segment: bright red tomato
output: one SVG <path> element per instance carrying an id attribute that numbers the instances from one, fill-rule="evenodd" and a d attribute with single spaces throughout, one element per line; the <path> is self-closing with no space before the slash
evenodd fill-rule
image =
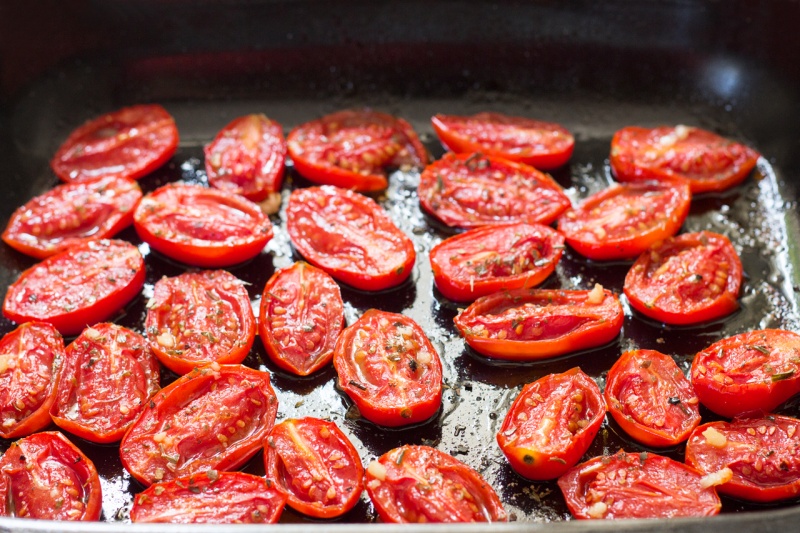
<path id="1" fill-rule="evenodd" d="M 135 496 L 130 513 L 131 521 L 137 523 L 223 524 L 258 524 L 275 523 L 280 519 L 287 497 L 263 478 L 240 472 L 219 472 L 214 469 L 166 482 L 154 484 Z"/>
<path id="2" fill-rule="evenodd" d="M 63 184 L 33 199 L 15 211 L 2 235 L 2 239 L 9 245 L 21 252 L 40 259 L 59 253 L 77 244 L 111 237 L 133 222 L 133 211 L 142 194 L 137 182 L 124 178 L 106 177 L 90 181 Z"/>
<path id="3" fill-rule="evenodd" d="M 99 477 L 94 465 L 78 448 L 58 432 L 41 432 L 14 442 L 0 459 L 0 497 L 4 503 L 0 508 L 0 516 L 51 520 L 94 521 L 99 519 L 102 509 L 102 492 Z"/>
<path id="4" fill-rule="evenodd" d="M 274 426 L 266 440 L 264 450 L 266 476 L 280 490 L 288 495 L 288 505 L 297 511 L 316 518 L 334 518 L 342 515 L 354 507 L 359 500 L 364 488 L 363 481 L 364 471 L 359 454 L 348 438 L 335 423 L 315 418 L 288 419 Z"/>
<path id="5" fill-rule="evenodd" d="M 3 305 L 3 315 L 14 322 L 42 321 L 53 325 L 62 335 L 76 335 L 85 327 L 107 319 L 140 293 L 145 279 L 144 261 L 137 247 L 127 242 L 116 240 L 100 240 L 77 245 L 27 269 L 8 289 Z"/>
<path id="6" fill-rule="evenodd" d="M 0 437 L 10 439 L 28 435 L 49 425 L 51 421 L 49 411 L 56 398 L 56 385 L 64 358 L 64 343 L 60 334 L 50 324 L 31 322 L 21 325 L 0 339 Z"/>
<path id="7" fill-rule="evenodd" d="M 592 260 L 634 259 L 647 250 L 654 244 L 676 234 L 689 212 L 691 193 L 688 184 L 684 182 L 665 183 L 655 182 L 640 182 L 613 186 L 589 197 L 578 207 L 565 212 L 558 221 L 558 229 L 565 237 L 568 244 L 580 254 Z"/>
<path id="8" fill-rule="evenodd" d="M 327 273 L 300 260 L 287 268 L 277 271 L 270 279 L 264 288 L 260 306 L 259 335 L 271 360 L 282 369 L 297 375 L 306 376 L 328 364 L 332 360 L 335 343 L 344 326 L 343 302 L 338 285 Z"/>
<path id="9" fill-rule="evenodd" d="M 147 346 L 144 338 L 137 333 L 118 325 L 103 322 L 88 328 L 67 347 L 63 368 L 58 381 L 58 394 L 50 412 L 53 420 L 60 428 L 89 441 L 100 443 L 110 443 L 119 441 L 133 421 L 144 408 L 148 399 L 159 390 L 159 365 L 155 356 Z"/>
<path id="10" fill-rule="evenodd" d="M 612 140 L 610 161 L 612 170 L 619 181 L 688 179 L 693 194 L 727 189 L 743 181 L 754 167 L 760 155 L 753 149 L 699 128 L 679 125 L 674 127 L 662 126 L 654 128 L 626 127 L 616 132 Z"/>
<path id="11" fill-rule="evenodd" d="M 365 418 L 381 426 L 401 426 L 421 422 L 433 416 L 441 405 L 442 385 L 442 368 L 439 356 L 420 326 L 410 318 L 400 314 L 371 309 L 366 312 L 353 324 L 343 331 L 336 343 L 333 362 L 337 372 L 339 386 L 351 399 Z"/>
<path id="12" fill-rule="evenodd" d="M 767 415 L 759 418 L 735 419 L 731 422 L 721 421 L 705 424 L 695 429 L 689 438 L 686 449 L 686 463 L 701 471 L 712 474 L 730 469 L 730 479 L 716 488 L 720 493 L 750 501 L 769 502 L 797 497 L 800 493 L 800 430 L 800 420 L 785 416 Z"/>
<path id="13" fill-rule="evenodd" d="M 493 112 L 484 112 L 469 116 L 436 114 L 431 120 L 434 128 L 441 141 L 449 150 L 459 153 L 481 152 L 491 156 L 496 156 L 523 163 L 545 170 L 557 168 L 564 165 L 571 157 L 574 147 L 574 138 L 568 130 L 559 124 L 551 123 Z"/>
<path id="14" fill-rule="evenodd" d="M 259 254 L 273 236 L 273 229 L 269 219 L 255 203 L 233 193 L 185 183 L 172 183 L 161 187 L 146 195 L 140 202 L 134 214 L 134 226 L 140 237 L 154 249 L 171 258 L 181 262 L 207 268 L 228 266 L 243 262 Z"/>
<path id="15" fill-rule="evenodd" d="M 496 437 L 498 444 L 514 470 L 524 477 L 536 480 L 555 479 L 575 465 L 589 448 L 605 417 L 606 406 L 599 388 L 592 379 L 576 367 L 560 374 L 550 374 L 524 387 L 510 408 Z"/>
<path id="16" fill-rule="evenodd" d="M 581 290 L 518 289 L 496 293 L 480 298 L 455 317 L 455 325 L 467 342 L 475 351 L 491 358 L 524 361 L 544 359 L 603 345 L 616 338 L 622 327 L 624 315 L 620 300 L 612 293 L 598 285 L 591 291 Z"/>
<path id="17" fill-rule="evenodd" d="M 365 109 L 340 111 L 301 125 L 291 131 L 287 140 L 289 153 L 298 172 L 310 181 L 365 192 L 384 190 L 388 184 L 386 173 L 387 168 L 408 166 L 421 167 L 427 164 L 428 159 L 427 152 L 411 126 L 404 120 L 385 113 Z"/>
<path id="18" fill-rule="evenodd" d="M 360 194 L 334 187 L 326 186 L 297 189 L 291 193 L 286 214 L 286 226 L 293 245 L 307 261 L 320 268 L 339 281 L 363 290 L 374 291 L 390 288 L 400 284 L 409 277 L 416 258 L 413 242 L 395 225 L 383 209 L 373 200 Z"/>
<path id="19" fill-rule="evenodd" d="M 554 271 L 563 251 L 564 239 L 561 234 L 549 227 L 537 224 L 520 223 L 508 225 L 477 228 L 446 239 L 434 247 L 430 252 L 429 257 L 436 287 L 447 298 L 457 301 L 471 301 L 479 297 L 503 290 L 534 287 L 540 284 Z"/>
<path id="20" fill-rule="evenodd" d="M 135 479 L 145 485 L 174 479 L 210 470 L 236 470 L 260 450 L 264 439 L 274 424 L 278 400 L 270 384 L 270 374 L 238 365 L 222 365 L 211 363 L 179 378 L 152 397 L 147 406 L 126 433 L 120 445 L 120 455 L 123 465 Z"/>
<path id="21" fill-rule="evenodd" d="M 699 400 L 690 383 L 671 356 L 652 350 L 637 350 L 624 353 L 614 364 L 608 373 L 604 395 L 611 415 L 627 434 L 640 443 L 653 447 L 673 446 L 687 439 L 692 430 L 700 423 Z"/>
<path id="22" fill-rule="evenodd" d="M 468 154 L 446 153 L 444 157 L 425 168 L 421 175 L 418 195 L 423 209 L 447 225 L 467 229 L 482 226 L 525 222 L 523 223 L 550 225 L 572 204 L 559 185 L 549 176 L 529 166 L 496 157 L 485 156 L 478 153 Z"/>
<path id="23" fill-rule="evenodd" d="M 52 170 L 65 182 L 84 181 L 100 177 L 119 177 L 137 179 L 160 167 L 174 155 L 178 144 L 178 132 L 174 119 L 161 105 L 133 105 L 98 117 L 75 129 L 60 147 L 51 161 Z"/>
<path id="24" fill-rule="evenodd" d="M 173 278 L 164 277 L 155 284 L 153 296 L 149 303 L 144 325 L 149 345 L 162 364 L 177 374 L 186 374 L 196 367 L 212 362 L 223 364 L 241 363 L 249 352 L 255 339 L 256 323 L 248 293 L 239 279 L 224 270 L 185 273 Z"/>
<path id="25" fill-rule="evenodd" d="M 703 231 L 698 233 L 681 234 L 656 244 L 638 258 L 627 274 L 624 283 L 624 292 L 632 307 L 644 315 L 661 322 L 676 325 L 687 325 L 711 321 L 728 315 L 738 309 L 738 296 L 742 278 L 742 264 L 730 241 L 724 235 Z"/>
<path id="26" fill-rule="evenodd" d="M 691 367 L 691 379 L 694 389 L 702 404 L 721 416 L 732 417 L 752 413 L 768 413 L 800 391 L 800 335 L 791 331 L 768 329 L 739 334 L 721 340 L 696 354 Z"/>
<path id="27" fill-rule="evenodd" d="M 493 522 L 505 521 L 507 517 L 499 498 L 491 486 L 473 469 L 449 455 L 430 447 L 406 445 L 387 452 L 368 466 L 366 474 L 366 487 L 368 494 L 380 517 L 384 522 L 397 523 Z"/>
<path id="28" fill-rule="evenodd" d="M 668 458 L 650 453 L 628 453 L 620 451 L 612 456 L 600 456 L 578 465 L 559 478 L 558 483 L 571 513 L 576 518 L 585 519 L 662 518 L 717 515 L 721 508 L 721 502 L 713 486 L 705 486 L 702 473 L 693 468 Z"/>

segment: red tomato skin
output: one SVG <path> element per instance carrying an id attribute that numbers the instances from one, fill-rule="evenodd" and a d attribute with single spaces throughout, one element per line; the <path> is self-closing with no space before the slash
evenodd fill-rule
<path id="1" fill-rule="evenodd" d="M 165 164 L 175 153 L 178 143 L 178 131 L 174 120 L 162 106 L 150 104 L 127 107 L 100 116 L 87 122 L 72 132 L 60 147 L 51 161 L 52 170 L 65 182 L 84 181 L 107 176 L 137 179 L 146 175 Z"/>
<path id="2" fill-rule="evenodd" d="M 558 219 L 558 230 L 564 234 L 567 243 L 582 256 L 597 261 L 635 259 L 656 243 L 677 234 L 689 212 L 691 197 L 689 185 L 684 182 L 637 182 L 612 186 L 587 198 L 579 207 L 567 211 Z M 620 224 L 611 227 L 617 231 L 610 235 L 604 225 L 607 218 L 610 224 Z M 650 198 L 657 193 L 667 201 L 657 204 Z M 630 213 L 631 207 L 638 209 L 635 213 Z M 620 219 L 627 221 L 624 225 L 618 223 Z M 628 203 L 620 199 L 631 198 Z M 639 224 L 646 226 L 639 230 Z M 604 207 L 612 212 L 604 211 Z"/>
<path id="3" fill-rule="evenodd" d="M 431 118 L 432 125 L 443 145 L 450 150 L 457 153 L 467 153 L 478 152 L 526 164 L 542 170 L 551 170 L 565 165 L 572 155 L 574 148 L 574 138 L 568 130 L 559 124 L 551 123 L 493 112 L 483 112 L 470 116 L 465 116 L 438 114 Z"/>
<path id="4" fill-rule="evenodd" d="M 13 213 L 2 235 L 3 241 L 17 250 L 38 259 L 42 259 L 64 251 L 70 247 L 89 241 L 109 238 L 133 223 L 133 209 L 143 195 L 137 183 L 125 178 L 106 177 L 88 181 L 63 184 L 29 201 Z"/>
<path id="5" fill-rule="evenodd" d="M 45 427 L 51 423 L 49 411 L 56 398 L 56 386 L 65 356 L 64 343 L 61 335 L 52 325 L 38 322 L 29 322 L 21 325 L 4 336 L 0 342 L 0 364 L 3 370 L 0 374 L 0 438 L 11 439 L 29 435 Z M 43 368 L 47 370 L 48 376 L 41 376 Z"/>
<path id="6" fill-rule="evenodd" d="M 445 297 L 455 301 L 468 301 L 504 290 L 535 287 L 544 281 L 554 270 L 563 253 L 564 239 L 562 235 L 549 227 L 537 224 L 518 223 L 507 225 L 476 228 L 444 240 L 431 249 L 429 257 L 436 287 Z"/>
<path id="7" fill-rule="evenodd" d="M 221 472 L 211 470 L 167 482 L 154 484 L 135 496 L 130 513 L 131 521 L 135 523 L 225 524 L 271 524 L 279 522 L 287 498 L 264 478 L 241 472 Z"/>
<path id="8" fill-rule="evenodd" d="M 333 362 L 337 372 L 339 386 L 356 405 L 363 417 L 378 425 L 390 427 L 404 426 L 424 421 L 432 417 L 438 410 L 441 404 L 442 386 L 442 365 L 438 354 L 419 325 L 410 318 L 400 314 L 371 309 L 363 314 L 355 323 L 344 329 L 335 346 Z M 390 327 L 403 329 L 390 331 Z M 368 356 L 374 357 L 362 362 Z M 414 348 L 406 347 L 410 343 Z M 372 353 L 366 354 L 374 347 Z"/>
<path id="9" fill-rule="evenodd" d="M 480 298 L 455 317 L 455 325 L 470 347 L 485 357 L 516 361 L 531 361 L 545 359 L 603 345 L 618 337 L 624 320 L 624 314 L 619 298 L 606 289 L 600 293 L 582 290 L 516 289 L 497 293 Z M 595 303 L 588 303 L 595 297 L 599 300 Z M 522 325 L 522 332 L 515 331 Z"/>
<path id="10" fill-rule="evenodd" d="M 650 447 L 662 447 L 673 446 L 685 441 L 700 422 L 699 401 L 691 385 L 671 356 L 652 350 L 635 350 L 623 353 L 608 372 L 604 394 L 609 413 L 625 432 L 636 441 Z M 637 396 L 639 404 L 632 408 L 621 396 L 629 392 L 635 394 L 644 388 L 651 393 L 645 397 Z M 674 404 L 670 399 L 678 399 Z M 651 424 L 644 423 L 649 419 Z"/>
<path id="11" fill-rule="evenodd" d="M 593 380 L 576 367 L 560 374 L 551 374 L 525 386 L 512 404 L 496 437 L 498 444 L 515 472 L 526 478 L 536 480 L 546 480 L 558 478 L 577 463 L 587 451 L 605 418 L 606 406 L 599 388 Z M 543 409 L 544 417 L 556 427 L 547 430 L 546 443 L 530 442 L 544 426 L 540 414 Z M 559 419 L 554 420 L 548 416 L 554 408 Z M 535 415 L 537 422 L 533 428 L 527 424 Z M 582 410 L 577 412 L 576 406 Z"/>
<path id="12" fill-rule="evenodd" d="M 280 491 L 288 496 L 287 504 L 296 511 L 315 518 L 328 519 L 342 516 L 357 504 L 364 489 L 364 470 L 357 450 L 335 423 L 315 418 L 289 419 L 274 426 L 264 444 L 264 462 L 267 479 Z M 335 490 L 335 496 L 327 497 L 330 489 Z M 314 473 L 324 478 L 315 482 Z M 313 497 L 310 493 L 312 486 L 316 488 Z M 299 488 L 310 482 L 309 488 Z M 330 457 L 339 457 L 336 461 Z"/>
<path id="13" fill-rule="evenodd" d="M 137 333 L 121 326 L 109 323 L 101 323 L 88 328 L 66 348 L 65 362 L 58 380 L 56 401 L 50 409 L 50 415 L 55 423 L 62 429 L 91 442 L 106 444 L 119 441 L 138 414 L 145 406 L 148 399 L 159 390 L 159 367 L 157 359 L 147 346 L 144 338 Z"/>
<path id="14" fill-rule="evenodd" d="M 695 355 L 690 372 L 692 384 L 700 402 L 714 412 L 729 418 L 751 414 L 756 415 L 770 412 L 800 391 L 800 365 L 797 361 L 800 353 L 800 335 L 791 331 L 767 329 L 747 332 L 720 340 Z"/>
<path id="15" fill-rule="evenodd" d="M 0 507 L 0 516 L 7 517 L 79 521 L 98 521 L 102 510 L 102 490 L 98 474 L 92 461 L 59 432 L 40 432 L 13 442 L 0 460 L 0 496 L 6 504 Z"/>
<path id="16" fill-rule="evenodd" d="M 282 127 L 279 123 L 261 114 L 250 114 L 235 119 L 224 127 L 210 144 L 204 147 L 206 173 L 211 186 L 241 195 L 254 202 L 261 202 L 273 193 L 279 193 L 283 179 L 287 149 Z"/>
<path id="17" fill-rule="evenodd" d="M 159 188 L 143 197 L 134 214 L 134 226 L 139 237 L 155 250 L 176 261 L 205 268 L 218 268 L 238 264 L 254 257 L 260 253 L 273 236 L 273 229 L 268 216 L 264 214 L 256 204 L 238 195 L 226 191 L 185 183 L 170 183 Z"/>
<path id="18" fill-rule="evenodd" d="M 286 226 L 292 243 L 300 254 L 311 264 L 321 269 L 339 281 L 365 291 L 377 291 L 392 288 L 404 282 L 410 275 L 416 259 L 416 253 L 413 243 L 394 223 L 380 206 L 372 199 L 355 192 L 329 186 L 296 189 L 290 196 L 286 213 L 287 221 Z M 358 261 L 346 254 L 348 249 L 356 249 Z"/>
<path id="19" fill-rule="evenodd" d="M 146 486 L 156 482 L 168 481 L 212 469 L 224 471 L 235 470 L 246 462 L 261 449 L 262 442 L 272 427 L 276 417 L 278 400 L 270 384 L 270 374 L 239 365 L 222 365 L 211 363 L 177 379 L 154 395 L 126 433 L 120 444 L 120 457 L 123 465 L 134 478 Z M 197 412 L 209 414 L 205 420 L 198 420 Z M 194 421 L 199 427 L 188 427 Z"/>
<path id="20" fill-rule="evenodd" d="M 26 270 L 8 289 L 3 305 L 3 315 L 16 323 L 39 321 L 51 324 L 63 335 L 76 335 L 88 325 L 100 322 L 110 317 L 140 293 L 145 281 L 144 261 L 138 249 L 128 242 L 116 240 L 100 240 L 77 245 L 61 253 L 50 257 Z M 88 279 L 87 272 L 93 276 Z"/>
<path id="21" fill-rule="evenodd" d="M 391 450 L 380 457 L 367 468 L 365 482 L 367 493 L 382 521 L 389 523 L 411 523 L 496 522 L 506 521 L 507 517 L 499 498 L 491 486 L 472 468 L 443 452 L 427 446 L 407 445 Z"/>
<path id="22" fill-rule="evenodd" d="M 335 343 L 344 326 L 344 306 L 338 285 L 326 272 L 300 260 L 287 268 L 277 271 L 268 281 L 263 291 L 260 307 L 259 326 L 259 335 L 271 361 L 281 368 L 296 375 L 306 376 L 327 365 L 332 360 Z"/>

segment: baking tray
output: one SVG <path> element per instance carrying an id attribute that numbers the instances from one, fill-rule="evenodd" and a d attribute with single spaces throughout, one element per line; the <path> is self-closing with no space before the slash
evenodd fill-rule
<path id="1" fill-rule="evenodd" d="M 722 337 L 757 328 L 780 327 L 800 332 L 797 185 L 800 181 L 800 76 L 794 64 L 800 41 L 791 30 L 800 18 L 797 2 L 620 2 L 494 2 L 374 2 L 176 1 L 72 1 L 0 6 L 0 154 L 2 161 L 0 220 L 3 224 L 17 206 L 58 183 L 47 162 L 70 130 L 89 118 L 131 103 L 160 102 L 175 116 L 182 139 L 177 154 L 166 166 L 139 182 L 146 191 L 173 180 L 204 182 L 202 147 L 233 117 L 261 111 L 288 128 L 342 108 L 368 106 L 408 118 L 436 158 L 442 153 L 428 120 L 435 113 L 469 114 L 489 109 L 562 123 L 576 135 L 576 151 L 569 165 L 552 173 L 574 202 L 610 184 L 608 149 L 612 133 L 625 125 L 691 124 L 747 142 L 763 154 L 753 175 L 737 189 L 695 198 L 684 231 L 711 229 L 729 236 L 742 257 L 745 275 L 740 311 L 725 320 L 694 327 L 665 327 L 627 310 L 620 340 L 602 348 L 539 363 L 501 365 L 468 350 L 451 324 L 458 308 L 434 289 L 426 252 L 451 232 L 420 212 L 415 191 L 418 173 L 393 173 L 388 191 L 376 198 L 414 242 L 419 256 L 409 283 L 374 295 L 342 287 L 348 324 L 371 306 L 409 315 L 422 325 L 443 359 L 445 388 L 442 410 L 431 420 L 415 427 L 386 430 L 361 419 L 335 385 L 335 372 L 329 367 L 306 379 L 289 376 L 271 364 L 258 340 L 245 364 L 271 371 L 280 403 L 279 418 L 313 415 L 334 419 L 354 441 L 365 463 L 401 443 L 431 444 L 476 468 L 495 487 L 514 523 L 485 526 L 404 526 L 404 531 L 538 530 L 585 531 L 589 530 L 698 531 L 712 526 L 736 531 L 788 529 L 800 518 L 796 501 L 761 507 L 723 499 L 723 516 L 702 520 L 579 522 L 570 519 L 555 483 L 528 482 L 513 473 L 494 442 L 495 431 L 522 384 L 578 365 L 602 384 L 605 373 L 622 350 L 650 348 L 674 355 L 686 370 L 694 353 Z M 103 524 L 76 524 L 0 519 L 1 531 L 160 531 L 168 528 L 124 523 L 133 493 L 142 489 L 121 469 L 116 448 L 72 439 L 98 466 L 104 487 Z M 590 288 L 596 281 L 619 293 L 630 262 L 591 263 L 568 250 L 546 287 Z M 299 258 L 290 246 L 282 213 L 272 218 L 277 233 L 262 255 L 229 271 L 246 281 L 255 306 L 271 273 Z M 140 331 L 152 285 L 163 275 L 177 275 L 188 268 L 146 250 L 146 289 L 114 321 Z M 339 522 L 313 521 L 314 530 L 396 529 L 388 524 L 352 525 L 376 520 L 367 496 Z M 606 423 L 586 456 L 640 449 L 611 421 Z M 0 245 L 0 285 L 4 288 L 35 261 Z M 308 530 L 310 521 L 287 508 L 280 522 L 285 530 Z M 309 184 L 289 168 L 284 193 Z M 789 401 L 779 412 L 800 417 L 800 401 Z M 260 454 L 245 469 L 263 474 Z M 658 452 L 681 459 L 681 446 Z M 140 244 L 131 228 L 120 236 Z M 15 326 L 3 318 L 0 334 Z"/>

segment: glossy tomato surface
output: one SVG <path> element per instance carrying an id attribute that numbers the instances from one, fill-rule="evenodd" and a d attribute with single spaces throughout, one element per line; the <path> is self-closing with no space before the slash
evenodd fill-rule
<path id="1" fill-rule="evenodd" d="M 479 297 L 503 290 L 534 287 L 540 284 L 555 270 L 564 248 L 564 236 L 547 226 L 536 224 L 519 223 L 508 225 L 477 228 L 443 240 L 430 251 L 429 258 L 436 288 L 447 298 L 457 301 L 471 301 Z"/>

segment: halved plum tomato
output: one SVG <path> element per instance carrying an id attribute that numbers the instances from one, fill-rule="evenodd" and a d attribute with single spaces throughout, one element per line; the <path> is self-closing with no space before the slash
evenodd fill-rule
<path id="1" fill-rule="evenodd" d="M 2 235 L 2 239 L 10 246 L 25 254 L 41 259 L 63 251 L 72 246 L 91 240 L 97 240 L 111 237 L 133 222 L 133 211 L 142 194 L 137 182 L 124 178 L 106 177 L 90 181 L 64 184 L 34 198 L 15 211 Z"/>
<path id="2" fill-rule="evenodd" d="M 249 297 L 242 281 L 226 271 L 216 270 L 185 273 L 175 277 L 164 277 L 155 284 L 152 298 L 147 305 L 148 309 L 144 324 L 148 344 L 162 364 L 177 374 L 186 374 L 194 368 L 212 362 L 223 364 L 239 364 L 246 358 L 255 339 L 256 323 Z"/>
<path id="3" fill-rule="evenodd" d="M 508 520 L 501 501 L 491 486 L 472 468 L 443 452 L 427 446 L 415 445 L 407 445 L 391 450 L 369 464 L 366 473 L 366 491 L 383 522 L 396 523 L 500 522 Z"/>
<path id="4" fill-rule="evenodd" d="M 73 444 L 59 432 L 40 432 L 12 443 L 0 460 L 0 497 L 5 504 L 0 507 L 0 516 L 51 520 L 94 521 L 99 519 L 102 509 L 102 492 L 100 480 L 94 464 Z"/>
<path id="5" fill-rule="evenodd" d="M 228 266 L 243 262 L 259 254 L 273 236 L 273 230 L 269 218 L 260 209 L 258 205 L 238 195 L 221 190 L 185 183 L 172 183 L 161 187 L 143 197 L 135 211 L 134 226 L 139 236 L 153 248 L 168 257 L 184 263 L 207 268 Z"/>
<path id="6" fill-rule="evenodd" d="M 611 168 L 618 181 L 687 179 L 693 194 L 727 189 L 743 181 L 753 169 L 759 157 L 759 153 L 744 145 L 724 138 L 703 129 L 683 125 L 673 126 L 661 126 L 653 128 L 626 127 L 616 132 L 612 140 L 610 158 Z"/>
<path id="7" fill-rule="evenodd" d="M 286 504 L 286 496 L 262 477 L 240 472 L 222 472 L 211 469 L 204 472 L 152 485 L 134 497 L 130 513 L 131 521 L 137 523 L 223 524 L 252 524 L 277 523 Z"/>
<path id="8" fill-rule="evenodd" d="M 371 198 L 343 189 L 329 186 L 295 189 L 290 196 L 286 213 L 286 227 L 293 245 L 306 260 L 329 274 L 335 279 L 362 290 L 375 291 L 397 286 L 409 277 L 416 258 L 413 242 L 396 226 L 384 210 Z"/>
<path id="9" fill-rule="evenodd" d="M 125 241 L 113 240 L 99 240 L 77 245 L 59 254 L 50 257 L 24 271 L 8 289 L 3 305 L 3 315 L 14 322 L 42 321 L 51 324 L 63 335 L 77 335 L 87 326 L 107 319 L 140 293 L 145 279 L 145 269 L 143 257 L 136 246 Z"/>
<path id="10" fill-rule="evenodd" d="M 354 507 L 359 500 L 364 488 L 364 471 L 359 454 L 345 434 L 332 422 L 310 417 L 299 419 L 290 419 L 275 425 L 266 440 L 264 448 L 264 460 L 267 479 L 279 490 L 288 494 L 288 505 L 296 511 L 317 518 L 334 518 L 342 515 Z"/>
<path id="11" fill-rule="evenodd" d="M 479 297 L 503 290 L 534 287 L 543 282 L 554 270 L 562 254 L 564 246 L 564 236 L 547 226 L 536 224 L 518 223 L 516 224 L 476 228 L 444 240 L 430 251 L 429 257 L 436 287 L 447 298 L 457 301 L 471 301 Z"/>
<path id="12" fill-rule="evenodd" d="M 51 421 L 49 411 L 56 398 L 56 385 L 65 353 L 63 338 L 54 327 L 49 324 L 36 322 L 27 322 L 5 335 L 0 342 L 0 438 L 9 439 L 29 435 L 49 425 Z"/>
<path id="13" fill-rule="evenodd" d="M 733 417 L 748 414 L 761 414 L 770 412 L 800 391 L 800 335 L 791 331 L 770 329 L 742 333 L 720 340 L 695 355 L 691 370 L 691 380 L 695 391 L 701 403 L 716 413 L 726 417 Z"/>
<path id="14" fill-rule="evenodd" d="M 327 273 L 305 262 L 299 261 L 289 267 L 276 271 L 265 286 L 260 304 L 259 335 L 270 358 L 277 366 L 296 375 L 306 376 L 328 364 L 332 360 L 335 343 L 344 326 L 343 302 L 338 285 Z"/>
<path id="15" fill-rule="evenodd" d="M 159 366 L 156 358 L 141 335 L 124 327 L 109 323 L 101 323 L 86 329 L 67 347 L 63 368 L 58 381 L 56 401 L 50 411 L 53 421 L 62 429 L 87 440 L 99 443 L 112 443 L 120 440 L 127 429 L 145 406 L 148 399 L 159 390 Z"/>
<path id="16" fill-rule="evenodd" d="M 672 446 L 684 441 L 700 422 L 699 401 L 688 379 L 670 356 L 654 350 L 641 350 L 627 351 L 617 360 L 608 373 L 604 394 L 610 414 L 625 432 L 636 441 L 651 447 L 661 447 Z"/>
<path id="17" fill-rule="evenodd" d="M 287 149 L 282 127 L 279 123 L 261 114 L 251 114 L 237 118 L 224 127 L 210 144 L 204 146 L 205 164 L 209 184 L 213 187 L 241 195 L 254 202 L 261 202 L 271 195 L 279 194 L 284 174 L 284 167 Z"/>
<path id="18" fill-rule="evenodd" d="M 343 331 L 336 343 L 333 362 L 337 372 L 339 386 L 351 399 L 365 418 L 381 426 L 402 426 L 424 421 L 434 415 L 441 405 L 442 385 L 442 368 L 439 356 L 420 326 L 410 318 L 400 314 L 371 309 L 363 314 L 356 322 Z"/>
<path id="19" fill-rule="evenodd" d="M 178 144 L 178 131 L 173 117 L 160 105 L 151 104 L 130 106 L 98 117 L 75 129 L 59 148 L 51 161 L 51 166 L 56 175 L 65 182 L 84 181 L 100 177 L 119 177 L 137 179 L 160 167 L 174 155 Z"/>
<path id="20" fill-rule="evenodd" d="M 143 411 L 124 436 L 120 445 L 120 455 L 123 465 L 133 477 L 144 485 L 171 480 L 209 470 L 234 470 L 242 465 L 261 449 L 262 442 L 273 426 L 278 408 L 278 400 L 271 386 L 269 373 L 238 365 L 222 365 L 211 363 L 179 378 L 152 397 Z"/>
<path id="21" fill-rule="evenodd" d="M 738 296 L 742 280 L 742 265 L 737 253 L 730 241 L 723 235 L 705 231 L 672 237 L 654 245 L 637 259 L 626 276 L 623 289 L 632 307 L 649 318 L 671 325 L 690 325 L 714 320 L 729 315 L 738 309 Z"/>
<path id="22" fill-rule="evenodd" d="M 577 367 L 560 374 L 551 374 L 525 386 L 512 404 L 496 436 L 498 444 L 514 470 L 523 477 L 536 480 L 555 479 L 575 465 L 589 448 L 605 417 L 606 406 L 597 384 Z"/>
<path id="23" fill-rule="evenodd" d="M 592 260 L 621 260 L 634 259 L 647 250 L 654 244 L 676 234 L 688 214 L 691 200 L 691 193 L 687 182 L 644 182 L 614 185 L 587 198 L 579 207 L 567 211 L 558 219 L 558 229 L 565 237 L 568 244 L 580 254 Z"/>
<path id="24" fill-rule="evenodd" d="M 289 133 L 287 141 L 288 149 L 296 170 L 305 178 L 316 183 L 330 185 L 363 192 L 384 190 L 388 184 L 386 173 L 388 168 L 405 166 L 422 167 L 428 163 L 427 152 L 408 122 L 386 113 L 366 109 L 358 110 L 343 110 L 297 126 Z"/>
<path id="25" fill-rule="evenodd" d="M 791 417 L 775 415 L 767 415 L 757 418 L 738 418 L 730 422 L 720 421 L 705 424 L 695 429 L 687 441 L 686 452 L 686 463 L 710 475 L 718 472 L 728 480 L 716 488 L 720 493 L 749 501 L 766 502 L 795 498 L 800 494 L 800 420 Z"/>
<path id="26" fill-rule="evenodd" d="M 666 457 L 650 453 L 627 453 L 621 450 L 613 456 L 599 456 L 576 466 L 559 478 L 558 483 L 571 513 L 575 518 L 586 519 L 666 518 L 715 515 L 720 512 L 721 502 L 712 481 L 694 468 Z"/>
<path id="27" fill-rule="evenodd" d="M 426 211 L 448 226 L 468 229 L 483 226 L 525 222 L 523 223 L 550 225 L 572 204 L 559 185 L 549 176 L 530 166 L 478 153 L 466 154 L 446 153 L 443 157 L 425 168 L 421 175 L 418 193 L 421 205 Z"/>
<path id="28" fill-rule="evenodd" d="M 430 120 L 440 140 L 449 150 L 459 153 L 479 152 L 527 164 L 543 170 L 554 169 L 564 165 L 571 157 L 574 147 L 574 137 L 567 129 L 558 124 L 492 112 L 483 112 L 470 116 L 437 114 Z"/>
<path id="29" fill-rule="evenodd" d="M 591 290 L 518 289 L 496 293 L 480 298 L 455 317 L 455 325 L 470 347 L 479 353 L 491 358 L 522 361 L 529 361 L 549 358 L 603 345 L 616 338 L 622 327 L 624 316 L 621 304 L 617 296 L 598 284 Z"/>

